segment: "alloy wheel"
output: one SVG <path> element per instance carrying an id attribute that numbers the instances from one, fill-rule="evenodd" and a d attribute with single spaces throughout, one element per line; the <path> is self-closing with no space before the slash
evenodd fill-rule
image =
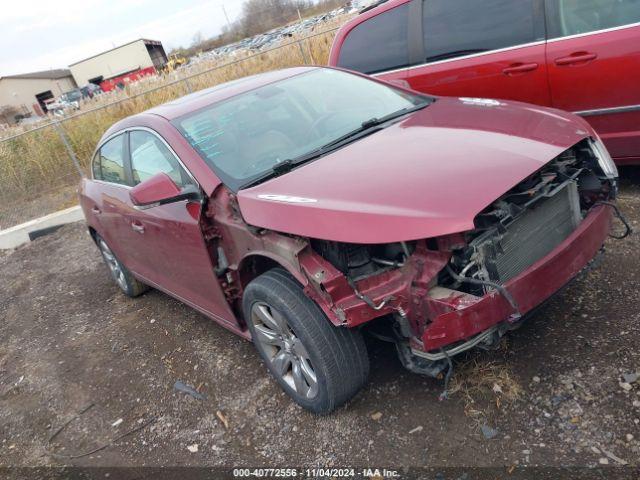
<path id="1" fill-rule="evenodd" d="M 124 290 L 127 288 L 125 275 L 123 270 L 119 262 L 113 253 L 104 241 L 105 240 L 99 239 L 99 246 L 102 254 L 113 278 L 120 287 Z"/>
<path id="2" fill-rule="evenodd" d="M 302 342 L 293 331 L 282 314 L 269 305 L 263 302 L 255 302 L 251 309 L 251 320 L 254 326 L 255 335 L 254 341 L 260 344 L 272 366 L 274 373 L 282 378 L 296 394 L 308 399 L 314 398 L 318 393 L 318 381 L 307 351 Z"/>

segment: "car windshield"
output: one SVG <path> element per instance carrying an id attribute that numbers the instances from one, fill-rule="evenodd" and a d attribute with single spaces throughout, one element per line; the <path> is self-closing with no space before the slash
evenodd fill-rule
<path id="1" fill-rule="evenodd" d="M 329 69 L 316 69 L 245 93 L 179 118 L 173 123 L 227 186 L 235 191 L 260 179 L 279 165 L 305 156 L 362 127 L 372 120 L 384 118 L 425 105 L 431 100 L 427 97 L 413 94 L 350 73 Z"/>

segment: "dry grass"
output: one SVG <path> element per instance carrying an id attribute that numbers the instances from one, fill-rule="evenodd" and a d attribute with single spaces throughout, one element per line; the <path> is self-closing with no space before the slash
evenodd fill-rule
<path id="1" fill-rule="evenodd" d="M 183 79 L 188 76 L 188 83 L 193 91 L 199 90 L 242 77 L 267 71 L 309 63 L 326 64 L 335 28 L 345 21 L 344 17 L 322 25 L 323 33 L 293 44 L 255 55 L 246 54 L 228 58 L 199 63 L 168 75 L 149 78 L 127 87 L 125 91 L 101 96 L 84 104 L 80 113 L 62 121 L 62 126 L 82 167 L 86 172 L 94 147 L 106 129 L 118 120 L 187 94 L 189 89 Z M 55 193 L 77 184 L 79 176 L 55 128 L 47 127 L 9 140 L 0 141 L 0 229 L 30 219 L 24 204 L 44 196 L 55 197 Z M 38 212 L 41 216 L 64 207 L 54 200 L 39 207 Z M 4 137 L 20 131 L 13 132 L 4 132 Z"/>
<path id="2" fill-rule="evenodd" d="M 480 422 L 485 419 L 490 411 L 499 410 L 506 404 L 512 404 L 522 396 L 523 389 L 514 377 L 510 369 L 507 365 L 493 361 L 481 361 L 474 359 L 457 367 L 451 380 L 449 393 L 452 397 L 460 396 L 465 404 L 465 414 L 469 417 L 473 418 Z"/>

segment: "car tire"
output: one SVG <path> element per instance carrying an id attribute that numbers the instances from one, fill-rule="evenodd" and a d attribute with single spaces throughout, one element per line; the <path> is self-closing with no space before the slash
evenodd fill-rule
<path id="1" fill-rule="evenodd" d="M 369 371 L 369 359 L 361 332 L 333 325 L 315 302 L 306 296 L 300 284 L 283 269 L 275 268 L 261 275 L 249 283 L 243 294 L 243 312 L 255 345 L 265 364 L 282 388 L 297 403 L 306 409 L 318 414 L 329 413 L 350 400 L 366 383 Z"/>
<path id="2" fill-rule="evenodd" d="M 104 239 L 96 234 L 96 243 L 102 255 L 104 261 L 108 268 L 110 274 L 112 278 L 121 290 L 128 296 L 132 298 L 139 296 L 148 290 L 149 287 L 135 278 L 131 272 L 119 261 Z"/>

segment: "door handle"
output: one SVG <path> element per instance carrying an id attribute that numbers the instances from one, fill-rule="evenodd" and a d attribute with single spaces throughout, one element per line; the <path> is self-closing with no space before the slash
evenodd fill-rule
<path id="1" fill-rule="evenodd" d="M 145 228 L 144 225 L 136 221 L 135 221 L 131 223 L 131 228 L 136 232 L 142 234 L 145 232 Z"/>
<path id="2" fill-rule="evenodd" d="M 584 63 L 592 61 L 596 59 L 598 55 L 596 53 L 582 52 L 577 52 L 568 56 L 555 59 L 556 65 L 561 66 L 566 66 L 575 64 L 580 63 Z"/>
<path id="3" fill-rule="evenodd" d="M 100 214 L 101 212 L 101 211 L 97 206 L 93 206 L 95 207 L 92 207 L 91 211 L 95 214 Z"/>
<path id="4" fill-rule="evenodd" d="M 513 75 L 525 73 L 536 70 L 539 66 L 538 63 L 516 63 L 502 70 L 505 75 Z"/>

